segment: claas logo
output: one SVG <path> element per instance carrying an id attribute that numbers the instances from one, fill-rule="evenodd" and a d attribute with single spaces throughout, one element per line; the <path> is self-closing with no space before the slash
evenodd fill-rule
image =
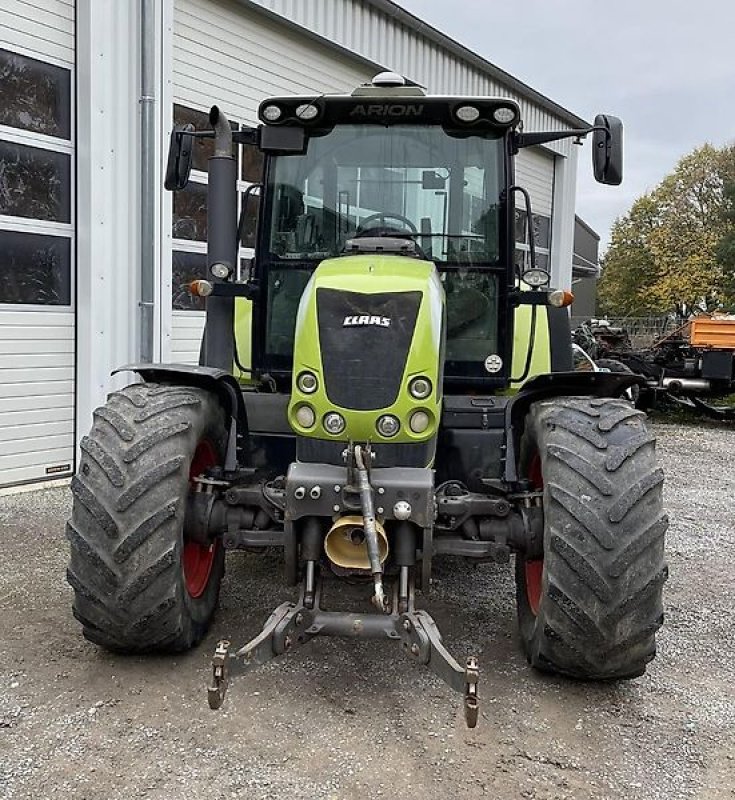
<path id="1" fill-rule="evenodd" d="M 350 316 L 346 316 L 343 321 L 343 327 L 365 326 L 390 327 L 391 323 L 391 319 L 387 317 L 383 317 L 374 315 L 352 315 Z"/>

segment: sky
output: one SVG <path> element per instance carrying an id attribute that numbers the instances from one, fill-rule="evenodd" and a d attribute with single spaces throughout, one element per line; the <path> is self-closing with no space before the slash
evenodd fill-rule
<path id="1" fill-rule="evenodd" d="M 679 158 L 708 141 L 716 146 L 735 143 L 735 0 L 507 0 L 397 0 L 401 6 L 564 107 L 591 122 L 597 112 L 610 113 L 624 120 L 624 181 L 618 188 L 599 185 L 592 178 L 590 140 L 579 154 L 577 212 L 601 237 L 601 248 L 606 246 L 613 221 L 627 212 L 635 199 L 653 188 L 674 169 Z"/>

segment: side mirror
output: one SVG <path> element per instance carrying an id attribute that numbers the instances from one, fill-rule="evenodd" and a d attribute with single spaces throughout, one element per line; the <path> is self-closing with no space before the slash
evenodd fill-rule
<path id="1" fill-rule="evenodd" d="M 593 149 L 592 154 L 594 177 L 598 182 L 609 185 L 619 185 L 622 181 L 622 171 L 623 149 L 622 145 L 623 133 L 623 126 L 621 120 L 611 115 L 598 114 L 595 118 L 594 126 L 603 129 L 593 130 Z"/>
<path id="2" fill-rule="evenodd" d="M 190 175 L 193 149 L 193 136 L 188 135 L 194 133 L 194 126 L 190 123 L 183 125 L 175 125 L 171 134 L 167 165 L 164 183 L 165 189 L 171 191 L 181 190 L 186 187 Z"/>

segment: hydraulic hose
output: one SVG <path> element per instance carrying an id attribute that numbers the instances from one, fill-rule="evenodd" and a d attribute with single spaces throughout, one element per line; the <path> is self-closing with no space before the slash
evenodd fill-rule
<path id="1" fill-rule="evenodd" d="M 354 448 L 355 463 L 357 468 L 358 487 L 361 500 L 363 519 L 363 523 L 370 567 L 374 582 L 374 595 L 372 599 L 373 604 L 382 611 L 385 611 L 385 597 L 382 578 L 382 568 L 380 557 L 373 502 L 372 492 L 361 446 L 357 444 Z"/>

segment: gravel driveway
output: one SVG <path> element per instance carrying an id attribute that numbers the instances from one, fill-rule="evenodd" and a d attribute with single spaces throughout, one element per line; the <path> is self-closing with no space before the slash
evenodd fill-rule
<path id="1" fill-rule="evenodd" d="M 228 634 L 239 644 L 257 631 L 272 607 L 289 595 L 279 589 L 280 563 L 240 553 L 229 556 L 220 610 L 205 645 L 181 658 L 130 658 L 111 655 L 84 641 L 70 611 L 71 593 L 64 576 L 67 554 L 62 525 L 69 511 L 68 489 L 49 490 L 0 498 L 0 641 L 0 798 L 208 798 L 442 798 L 705 798 L 713 800 L 735 799 L 735 466 L 735 428 L 657 424 L 659 457 L 668 477 L 664 496 L 672 522 L 667 543 L 671 576 L 666 588 L 666 622 L 659 638 L 659 655 L 643 678 L 616 685 L 575 684 L 533 674 L 518 650 L 511 569 L 493 565 L 470 569 L 467 575 L 452 561 L 439 565 L 435 593 L 429 605 L 456 655 L 480 655 L 482 714 L 477 730 L 465 730 L 457 699 L 436 677 L 408 662 L 395 645 L 316 640 L 286 659 L 234 680 L 222 711 L 210 712 L 204 697 L 214 640 Z"/>

